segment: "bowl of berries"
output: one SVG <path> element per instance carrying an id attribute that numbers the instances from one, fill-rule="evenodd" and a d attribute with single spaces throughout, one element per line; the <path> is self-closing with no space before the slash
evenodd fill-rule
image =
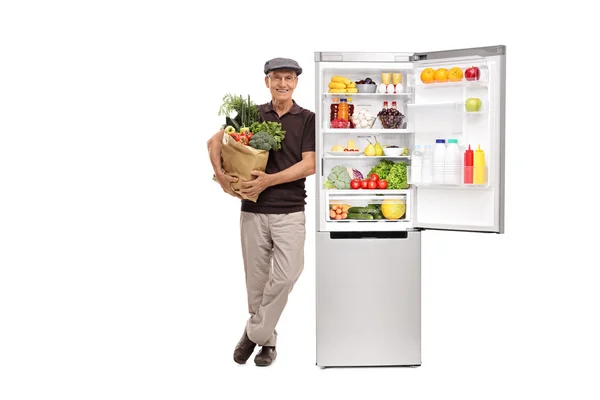
<path id="1" fill-rule="evenodd" d="M 349 129 L 350 127 L 350 123 L 348 120 L 336 118 L 332 120 L 330 124 L 332 129 Z"/>

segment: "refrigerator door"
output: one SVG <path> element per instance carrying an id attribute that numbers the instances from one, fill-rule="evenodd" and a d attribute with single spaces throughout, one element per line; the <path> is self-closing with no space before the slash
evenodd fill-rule
<path id="1" fill-rule="evenodd" d="M 421 248 L 420 232 L 316 232 L 316 329 L 317 365 L 321 367 L 372 366 L 416 366 L 421 364 L 421 282 L 420 278 Z"/>
<path id="2" fill-rule="evenodd" d="M 504 233 L 504 208 L 505 184 L 504 180 L 505 154 L 505 86 L 506 46 L 500 46 L 433 52 L 415 53 L 412 60 L 415 64 L 413 84 L 414 90 L 414 103 L 409 105 L 409 118 L 412 122 L 415 134 L 415 144 L 421 147 L 430 146 L 433 151 L 437 139 L 456 139 L 460 148 L 460 165 L 451 174 L 453 167 L 438 164 L 437 168 L 430 152 L 431 168 L 426 176 L 426 164 L 415 170 L 423 174 L 412 185 L 415 191 L 413 222 L 415 228 L 500 233 Z M 475 167 L 464 167 L 464 155 L 469 146 L 471 150 L 480 149 L 484 152 L 475 152 Z M 479 99 L 481 106 L 476 112 L 466 106 L 467 99 Z M 427 69 L 432 69 L 439 80 L 427 84 Z M 443 82 L 444 74 L 442 68 L 450 72 L 450 80 Z M 484 160 L 484 165 L 478 164 L 477 160 Z"/>

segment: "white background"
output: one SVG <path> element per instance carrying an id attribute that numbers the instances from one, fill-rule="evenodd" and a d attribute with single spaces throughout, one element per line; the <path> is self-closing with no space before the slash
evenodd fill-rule
<path id="1" fill-rule="evenodd" d="M 598 88 L 597 23 L 576 1 L 530 6 L 520 1 L 509 7 L 506 2 L 337 2 L 318 8 L 298 2 L 218 2 L 214 4 L 176 1 L 30 2 L 3 2 L 0 11 L 0 397 L 4 399 L 322 399 L 467 399 L 598 398 L 599 346 L 600 264 L 597 256 L 598 196 L 590 194 L 597 187 L 598 105 L 591 96 Z M 314 110 L 314 51 L 426 51 L 506 44 L 507 48 L 506 233 L 502 235 L 428 231 L 423 234 L 422 317 L 423 365 L 417 369 L 385 368 L 321 369 L 315 366 L 314 237 L 314 178 L 308 179 L 306 265 L 279 323 L 279 358 L 269 369 L 235 365 L 231 356 L 247 317 L 239 238 L 239 201 L 222 193 L 213 181 L 205 143 L 223 121 L 217 114 L 224 93 L 251 94 L 258 104 L 269 100 L 262 73 L 264 61 L 278 56 L 295 58 L 304 68 L 295 97 L 300 105 Z"/>

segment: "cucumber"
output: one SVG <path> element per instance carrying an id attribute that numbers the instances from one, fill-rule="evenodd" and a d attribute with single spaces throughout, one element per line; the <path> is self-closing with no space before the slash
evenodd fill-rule
<path id="1" fill-rule="evenodd" d="M 372 220 L 374 219 L 373 215 L 364 213 L 348 213 L 347 215 L 347 219 L 366 220 Z"/>
<path id="2" fill-rule="evenodd" d="M 380 210 L 374 208 L 368 207 L 352 207 L 348 210 L 348 214 L 375 214 L 380 213 Z"/>

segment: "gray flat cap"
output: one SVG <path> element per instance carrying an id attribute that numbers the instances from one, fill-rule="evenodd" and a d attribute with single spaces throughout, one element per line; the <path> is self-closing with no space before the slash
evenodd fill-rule
<path id="1" fill-rule="evenodd" d="M 292 59 L 284 58 L 275 58 L 270 60 L 265 63 L 264 70 L 265 74 L 268 74 L 270 71 L 283 69 L 287 69 L 295 71 L 298 76 L 302 73 L 302 69 L 296 61 Z"/>

